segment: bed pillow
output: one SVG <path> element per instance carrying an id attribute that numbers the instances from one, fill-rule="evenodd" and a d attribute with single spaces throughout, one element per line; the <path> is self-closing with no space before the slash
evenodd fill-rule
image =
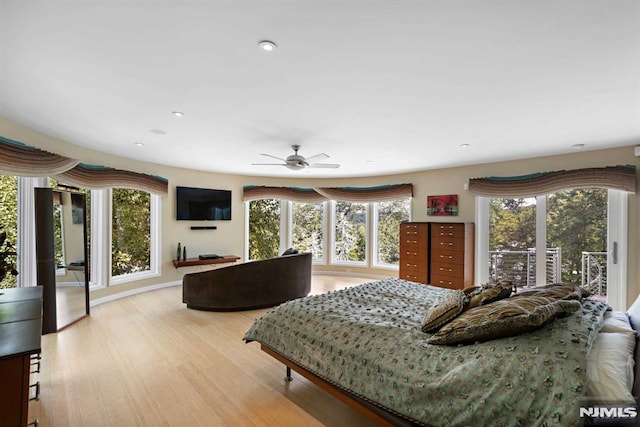
<path id="1" fill-rule="evenodd" d="M 640 331 L 640 296 L 638 296 L 634 302 L 629 308 L 626 312 L 629 318 L 630 323 L 633 328 Z"/>
<path id="2" fill-rule="evenodd" d="M 470 300 L 467 309 L 484 305 L 509 297 L 511 295 L 513 288 L 513 283 L 510 281 L 502 281 L 495 283 L 482 285 L 479 289 L 471 293 L 470 294 Z"/>
<path id="3" fill-rule="evenodd" d="M 464 309 L 468 300 L 468 298 L 464 292 L 459 290 L 448 293 L 433 306 L 424 317 L 421 328 L 423 332 L 433 332 L 446 323 L 460 314 Z"/>
<path id="4" fill-rule="evenodd" d="M 630 333 L 635 335 L 635 332 L 631 326 L 628 315 L 626 313 L 618 311 L 608 311 L 604 313 L 603 327 L 602 327 L 600 332 L 609 332 Z"/>
<path id="5" fill-rule="evenodd" d="M 559 284 L 554 284 L 539 286 L 533 289 L 523 291 L 516 295 L 537 295 L 557 299 L 572 299 L 579 300 L 590 294 L 585 290 L 577 286 L 558 283 Z"/>
<path id="6" fill-rule="evenodd" d="M 588 396 L 601 403 L 634 403 L 634 398 L 631 391 L 634 379 L 634 363 L 633 354 L 635 346 L 635 336 L 628 333 L 599 333 L 595 339 L 587 359 Z"/>
<path id="7" fill-rule="evenodd" d="M 565 315 L 577 311 L 581 306 L 580 301 L 556 299 L 538 295 L 526 295 L 520 294 L 489 304 L 469 309 L 445 325 L 426 341 L 431 344 L 448 345 L 478 342 L 515 335 L 537 329 L 558 316 Z"/>

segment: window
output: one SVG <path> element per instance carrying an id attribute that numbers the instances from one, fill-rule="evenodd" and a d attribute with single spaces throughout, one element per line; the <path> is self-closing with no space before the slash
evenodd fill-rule
<path id="1" fill-rule="evenodd" d="M 315 264 L 329 262 L 333 264 L 376 267 L 397 269 L 399 258 L 399 223 L 410 219 L 411 197 L 373 203 L 354 203 L 334 201 L 316 202 L 298 202 L 275 199 L 262 199 L 247 202 L 247 259 L 263 259 L 277 256 L 288 247 L 293 247 L 302 252 L 311 252 Z M 373 245 L 369 245 L 368 241 L 373 241 Z"/>
<path id="2" fill-rule="evenodd" d="M 366 203 L 332 202 L 334 215 L 333 240 L 333 261 L 337 263 L 350 263 L 366 265 L 368 217 Z"/>
<path id="3" fill-rule="evenodd" d="M 302 252 L 311 252 L 313 261 L 320 262 L 324 260 L 325 229 L 324 224 L 326 202 L 312 203 L 307 203 L 291 202 L 292 208 L 291 246 Z"/>
<path id="4" fill-rule="evenodd" d="M 513 280 L 520 287 L 559 282 L 573 283 L 587 288 L 610 304 L 626 308 L 626 207 L 627 193 L 622 191 L 594 189 L 578 189 L 561 191 L 532 199 L 493 199 L 478 197 L 476 221 L 478 225 L 477 252 L 479 259 L 488 259 L 487 268 L 480 268 L 476 275 L 476 281 L 506 279 Z M 607 287 L 607 282 L 619 285 Z M 607 256 L 615 251 L 616 257 Z M 543 252 L 545 257 L 536 257 Z"/>
<path id="5" fill-rule="evenodd" d="M 273 199 L 264 199 L 249 202 L 249 216 L 248 220 L 249 232 L 248 257 L 252 260 L 257 260 L 270 258 L 278 256 L 280 251 L 281 217 L 281 205 L 279 200 Z"/>
<path id="6" fill-rule="evenodd" d="M 534 285 L 536 281 L 535 261 L 536 257 L 536 198 L 518 198 L 514 199 L 492 198 L 489 202 L 489 277 L 493 282 L 503 279 L 511 280 L 520 288 Z"/>
<path id="7" fill-rule="evenodd" d="M 4 278 L 0 277 L 0 288 L 9 288 L 16 287 L 17 283 L 17 277 L 11 274 L 11 268 L 16 268 L 17 257 L 14 253 L 17 248 L 18 227 L 17 222 L 18 186 L 17 178 L 13 176 L 0 175 L 0 233 L 6 233 L 3 242 L 0 242 L 0 249 L 5 255 L 1 260 L 4 273 Z"/>
<path id="8" fill-rule="evenodd" d="M 399 231 L 400 223 L 406 221 L 410 220 L 411 198 L 404 198 L 395 200 L 378 202 L 373 204 L 374 213 L 373 217 L 375 221 L 374 230 L 374 265 L 383 267 L 398 266 L 399 260 Z"/>
<path id="9" fill-rule="evenodd" d="M 63 210 L 59 200 L 56 202 L 54 197 L 53 216 L 54 249 L 54 260 L 57 270 L 57 274 L 64 274 L 64 266 L 67 264 L 65 260 L 65 248 L 64 233 Z"/>
<path id="10" fill-rule="evenodd" d="M 112 276 L 116 276 L 149 271 L 151 267 L 151 254 L 150 235 L 151 225 L 150 202 L 150 194 L 142 191 L 129 189 L 112 189 L 112 229 L 111 237 L 112 247 L 111 251 L 112 261 Z"/>

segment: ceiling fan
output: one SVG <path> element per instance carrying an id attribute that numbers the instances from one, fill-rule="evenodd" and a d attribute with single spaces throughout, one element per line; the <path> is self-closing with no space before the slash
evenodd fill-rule
<path id="1" fill-rule="evenodd" d="M 253 165 L 265 165 L 284 166 L 292 170 L 300 170 L 306 168 L 338 168 L 340 164 L 324 163 L 318 163 L 318 161 L 330 158 L 326 153 L 320 153 L 307 158 L 299 154 L 298 151 L 300 149 L 300 145 L 292 145 L 292 149 L 294 150 L 294 154 L 290 155 L 285 159 L 274 156 L 269 154 L 261 153 L 261 155 L 273 158 L 281 161 L 285 163 L 253 163 Z"/>

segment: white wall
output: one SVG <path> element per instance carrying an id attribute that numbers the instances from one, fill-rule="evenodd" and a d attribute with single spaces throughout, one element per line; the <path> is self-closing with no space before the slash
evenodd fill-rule
<path id="1" fill-rule="evenodd" d="M 24 127 L 0 117 L 0 136 L 16 140 L 42 149 L 89 163 L 163 176 L 169 180 L 169 193 L 162 197 L 162 275 L 157 278 L 119 285 L 93 292 L 92 299 L 105 297 L 114 293 L 131 291 L 143 287 L 178 281 L 188 269 L 176 270 L 171 263 L 178 241 L 187 246 L 188 254 L 211 253 L 243 255 L 244 251 L 245 233 L 244 220 L 245 216 L 242 189 L 244 185 L 263 185 L 308 187 L 321 186 L 370 186 L 399 183 L 414 183 L 413 221 L 448 221 L 454 218 L 430 217 L 426 216 L 426 200 L 428 195 L 459 194 L 459 214 L 454 221 L 474 222 L 475 197 L 463 189 L 469 178 L 488 176 L 510 176 L 528 174 L 533 172 L 632 164 L 640 169 L 640 158 L 634 157 L 634 146 L 596 151 L 587 151 L 561 155 L 514 161 L 433 170 L 404 174 L 362 178 L 333 179 L 289 178 L 269 178 L 211 173 L 170 167 L 137 161 L 75 146 Z M 190 231 L 190 225 L 203 225 L 200 222 L 175 221 L 175 189 L 176 185 L 225 189 L 233 191 L 232 221 L 214 221 L 217 230 Z M 640 197 L 635 194 L 629 197 L 629 244 L 628 299 L 631 303 L 640 292 L 640 263 L 634 262 L 640 257 Z M 352 269 L 358 273 L 380 274 L 380 271 Z"/>

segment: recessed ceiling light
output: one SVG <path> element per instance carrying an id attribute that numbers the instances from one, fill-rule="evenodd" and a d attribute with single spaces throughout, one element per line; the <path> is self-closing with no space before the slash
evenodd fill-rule
<path id="1" fill-rule="evenodd" d="M 584 148 L 585 146 L 586 145 L 582 143 L 579 143 L 571 145 L 571 148 L 574 149 L 578 150 Z"/>
<path id="2" fill-rule="evenodd" d="M 180 117 L 184 116 L 184 113 L 180 111 L 173 111 L 172 114 L 177 117 Z"/>
<path id="3" fill-rule="evenodd" d="M 134 142 L 133 144 L 138 147 L 140 147 L 144 145 L 144 143 L 140 142 Z"/>
<path id="4" fill-rule="evenodd" d="M 263 40 L 258 43 L 258 44 L 260 47 L 262 49 L 269 52 L 274 50 L 278 47 L 277 46 L 273 41 L 267 40 Z"/>
<path id="5" fill-rule="evenodd" d="M 462 143 L 464 144 L 460 144 L 460 147 L 463 148 L 467 148 L 471 145 L 467 143 Z"/>
<path id="6" fill-rule="evenodd" d="M 166 132 L 160 129 L 152 129 L 149 131 L 153 134 L 160 135 L 165 135 L 166 133 Z"/>

